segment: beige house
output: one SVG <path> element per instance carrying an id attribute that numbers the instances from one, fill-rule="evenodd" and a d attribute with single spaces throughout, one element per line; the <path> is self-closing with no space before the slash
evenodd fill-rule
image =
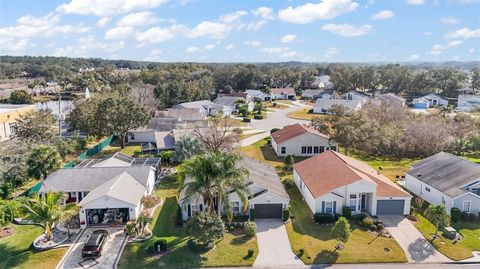
<path id="1" fill-rule="evenodd" d="M 292 125 L 287 126 L 271 134 L 272 138 L 271 143 L 274 150 L 278 156 L 294 155 L 295 156 L 314 156 L 329 150 L 337 151 L 339 145 L 334 141 L 330 139 L 330 137 L 306 126 L 297 123 Z"/>
<path id="2" fill-rule="evenodd" d="M 28 113 L 26 112 L 34 111 L 35 107 L 34 105 L 18 105 L 4 104 L 0 104 L 0 141 L 4 141 L 10 139 L 14 135 L 16 128 L 16 123 L 18 119 L 21 115 Z"/>

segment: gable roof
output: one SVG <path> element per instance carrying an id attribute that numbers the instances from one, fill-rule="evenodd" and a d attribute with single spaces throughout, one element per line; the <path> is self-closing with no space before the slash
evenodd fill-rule
<path id="1" fill-rule="evenodd" d="M 447 99 L 435 93 L 431 93 L 429 94 L 428 94 L 424 96 L 417 98 L 416 98 L 412 101 L 416 101 L 416 100 L 420 101 L 425 100 L 430 101 L 434 98 L 441 99 L 445 101 L 449 101 Z"/>
<path id="2" fill-rule="evenodd" d="M 293 166 L 295 170 L 315 198 L 325 195 L 343 186 L 348 185 L 361 180 L 368 180 L 377 185 L 376 195 L 380 197 L 409 197 L 410 195 L 405 191 L 365 163 L 339 153 L 334 151 L 327 151 L 323 153 L 298 163 Z"/>
<path id="3" fill-rule="evenodd" d="M 163 111 L 156 111 L 155 114 L 155 118 L 169 118 L 178 119 L 178 121 L 195 121 L 206 120 L 206 117 L 195 108 L 173 108 Z"/>
<path id="4" fill-rule="evenodd" d="M 305 126 L 298 123 L 295 124 L 286 126 L 279 130 L 271 134 L 272 137 L 278 145 L 286 141 L 306 133 L 310 133 L 324 138 L 326 139 L 330 139 L 330 137 L 326 135 L 315 130 Z"/>
<path id="5" fill-rule="evenodd" d="M 248 180 L 254 183 L 258 187 L 262 188 L 271 193 L 273 193 L 285 198 L 290 199 L 275 169 L 274 168 L 259 161 L 248 157 L 244 157 L 239 163 L 239 167 L 240 166 L 248 170 L 249 173 Z"/>
<path id="6" fill-rule="evenodd" d="M 317 100 L 314 105 L 314 108 L 320 109 L 324 109 L 328 110 L 329 109 L 334 105 L 340 105 L 344 107 L 349 110 L 354 110 L 360 107 L 365 101 L 365 100 L 356 99 L 352 100 L 342 99 L 317 99 Z"/>
<path id="7" fill-rule="evenodd" d="M 407 174 L 429 185 L 453 198 L 460 196 L 466 192 L 462 187 L 472 182 L 472 181 L 480 179 L 480 165 L 469 161 L 457 156 L 443 152 L 433 155 L 412 165 L 412 169 Z"/>
<path id="8" fill-rule="evenodd" d="M 256 97 L 263 98 L 268 95 L 263 92 L 259 90 L 254 90 L 250 89 L 245 91 L 248 95 L 255 98 Z"/>
<path id="9" fill-rule="evenodd" d="M 223 96 L 219 97 L 213 101 L 216 105 L 225 106 L 232 108 L 235 108 L 236 106 L 236 100 L 245 99 L 241 97 L 229 96 Z"/>
<path id="10" fill-rule="evenodd" d="M 283 94 L 290 95 L 295 95 L 295 91 L 293 87 L 289 87 L 287 88 L 273 88 L 271 89 L 271 93 L 275 95 L 279 95 Z"/>

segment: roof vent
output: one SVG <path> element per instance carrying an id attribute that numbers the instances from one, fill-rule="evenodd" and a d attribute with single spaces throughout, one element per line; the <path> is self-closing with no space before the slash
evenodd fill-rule
<path id="1" fill-rule="evenodd" d="M 423 175 L 419 173 L 418 172 L 417 177 L 421 177 Z"/>

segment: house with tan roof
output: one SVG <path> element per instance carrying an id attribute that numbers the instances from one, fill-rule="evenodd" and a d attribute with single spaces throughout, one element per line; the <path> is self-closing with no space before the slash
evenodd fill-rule
<path id="1" fill-rule="evenodd" d="M 329 150 L 337 151 L 338 145 L 335 141 L 331 140 L 329 136 L 321 133 L 316 130 L 297 123 L 298 124 L 289 125 L 271 134 L 271 145 L 278 156 L 294 155 L 297 156 L 312 156 L 317 155 Z"/>
<path id="2" fill-rule="evenodd" d="M 293 87 L 289 87 L 287 88 L 272 88 L 271 91 L 271 95 L 273 100 L 289 100 L 295 98 L 296 94 L 295 95 L 295 90 Z"/>
<path id="3" fill-rule="evenodd" d="M 362 212 L 367 212 L 372 215 L 408 215 L 410 208 L 410 203 L 412 196 L 407 192 L 371 167 L 365 163 L 334 151 L 326 151 L 326 152 L 298 163 L 293 166 L 294 181 L 309 207 L 313 213 L 319 213 L 342 214 L 342 207 L 346 206 L 350 208 L 353 214 L 358 214 Z"/>

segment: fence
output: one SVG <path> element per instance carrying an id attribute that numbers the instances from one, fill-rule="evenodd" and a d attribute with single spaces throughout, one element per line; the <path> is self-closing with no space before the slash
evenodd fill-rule
<path id="1" fill-rule="evenodd" d="M 77 158 L 71 161 L 64 165 L 64 168 L 70 168 L 74 167 L 77 160 L 84 160 L 91 156 L 92 156 L 100 152 L 106 147 L 110 144 L 113 139 L 113 135 L 108 137 L 91 148 L 83 152 L 77 156 Z M 22 196 L 29 196 L 33 194 L 38 193 L 42 185 L 42 181 L 40 181 L 29 189 L 19 195 Z"/>

